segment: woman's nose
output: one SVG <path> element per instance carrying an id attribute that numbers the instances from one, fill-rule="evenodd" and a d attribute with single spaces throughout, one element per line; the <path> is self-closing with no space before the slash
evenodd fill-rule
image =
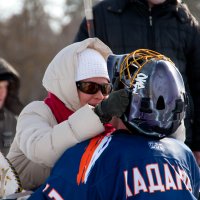
<path id="1" fill-rule="evenodd" d="M 100 99 L 104 99 L 105 97 L 102 93 L 100 89 L 96 94 L 96 98 L 97 97 Z"/>

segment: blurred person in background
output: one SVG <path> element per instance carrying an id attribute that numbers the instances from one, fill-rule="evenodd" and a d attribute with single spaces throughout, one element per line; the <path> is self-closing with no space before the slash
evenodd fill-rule
<path id="1" fill-rule="evenodd" d="M 80 142 L 93 137 L 103 132 L 109 132 L 115 130 L 108 122 L 113 118 L 109 115 L 104 116 L 95 113 L 93 108 L 103 100 L 105 100 L 110 93 L 112 89 L 108 74 L 106 58 L 112 53 L 109 47 L 96 38 L 91 38 L 83 41 L 72 44 L 64 48 L 56 55 L 47 68 L 43 78 L 43 85 L 48 92 L 48 97 L 43 101 L 36 101 L 32 102 L 23 109 L 18 119 L 16 136 L 7 156 L 19 175 L 24 189 L 35 189 L 41 185 L 49 175 L 52 167 L 66 149 Z M 129 96 L 123 96 L 123 91 L 111 96 L 116 100 L 110 107 L 112 114 L 117 116 L 124 111 L 129 102 L 127 100 L 124 105 L 118 105 L 121 99 L 125 99 Z"/>
<path id="2" fill-rule="evenodd" d="M 20 80 L 18 72 L 4 59 L 0 57 L 0 151 L 4 154 L 2 155 L 6 156 L 8 152 L 15 135 L 16 131 L 17 116 L 18 116 L 23 107 L 22 103 L 20 101 L 18 96 L 20 84 Z"/>
<path id="3" fill-rule="evenodd" d="M 157 51 L 169 57 L 175 64 L 177 66 L 183 77 L 187 93 L 188 93 L 189 104 L 185 121 L 186 133 L 186 139 L 185 143 L 192 149 L 199 165 L 200 165 L 200 84 L 200 32 L 200 28 L 198 23 L 185 4 L 178 0 L 104 0 L 97 4 L 93 9 L 94 19 L 95 36 L 97 37 L 110 47 L 114 54 L 123 54 L 128 53 L 140 48 L 145 48 Z M 86 22 L 84 18 L 74 41 L 80 41 L 88 37 Z"/>

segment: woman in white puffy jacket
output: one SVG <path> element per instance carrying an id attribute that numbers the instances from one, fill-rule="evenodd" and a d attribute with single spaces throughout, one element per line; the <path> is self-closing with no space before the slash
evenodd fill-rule
<path id="1" fill-rule="evenodd" d="M 43 101 L 34 101 L 25 107 L 18 118 L 16 135 L 7 157 L 11 162 L 18 173 L 24 189 L 32 189 L 36 188 L 45 181 L 55 163 L 64 151 L 68 148 L 82 141 L 102 133 L 105 129 L 99 118 L 93 111 L 90 106 L 94 106 L 101 102 L 111 90 L 109 80 L 106 63 L 106 59 L 112 52 L 106 45 L 96 38 L 90 38 L 81 42 L 75 43 L 68 46 L 62 50 L 57 54 L 49 65 L 44 75 L 43 81 L 43 85 L 48 92 L 48 97 Z M 104 94 L 99 87 L 98 91 L 92 91 L 92 94 L 86 94 L 88 90 L 92 90 L 99 85 L 106 85 L 106 90 Z M 81 79 L 86 81 L 88 85 L 82 85 Z M 86 89 L 86 93 L 81 91 Z M 98 83 L 95 85 L 90 83 Z"/>

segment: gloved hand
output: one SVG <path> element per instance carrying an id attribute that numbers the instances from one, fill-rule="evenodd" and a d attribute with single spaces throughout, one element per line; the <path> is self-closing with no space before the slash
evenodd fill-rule
<path id="1" fill-rule="evenodd" d="M 124 112 L 125 112 L 127 107 L 129 104 L 129 98 L 130 94 L 128 90 L 124 89 L 120 89 L 122 90 L 115 91 L 111 93 L 110 94 L 108 98 L 104 100 L 99 104 L 95 107 L 94 111 L 99 117 L 102 123 L 106 123 L 110 121 L 111 120 L 113 116 L 120 117 L 121 117 Z"/>

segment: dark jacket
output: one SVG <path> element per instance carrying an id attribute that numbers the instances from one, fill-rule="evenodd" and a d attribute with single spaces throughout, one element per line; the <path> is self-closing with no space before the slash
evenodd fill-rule
<path id="1" fill-rule="evenodd" d="M 175 0 L 167 0 L 165 3 L 155 6 L 151 9 L 148 8 L 148 3 L 144 0 L 105 0 L 94 6 L 94 17 L 95 35 L 110 47 L 115 54 L 120 54 L 129 53 L 140 48 L 145 48 L 157 51 L 171 58 L 182 74 L 189 97 L 189 104 L 187 108 L 187 114 L 185 124 L 187 130 L 186 139 L 186 143 L 194 150 L 200 150 L 200 32 L 198 24 L 194 17 L 193 17 L 185 4 L 179 3 Z M 79 41 L 88 37 L 85 20 L 85 18 L 80 27 L 80 29 L 74 41 Z"/>
<path id="2" fill-rule="evenodd" d="M 8 92 L 4 105 L 0 110 L 0 151 L 6 156 L 8 152 L 11 144 L 14 138 L 16 130 L 17 115 L 20 113 L 23 107 L 22 104 L 19 99 L 18 95 L 20 84 L 19 75 L 15 69 L 7 62 L 4 59 L 0 58 L 0 81 L 5 80 L 9 81 Z"/>

